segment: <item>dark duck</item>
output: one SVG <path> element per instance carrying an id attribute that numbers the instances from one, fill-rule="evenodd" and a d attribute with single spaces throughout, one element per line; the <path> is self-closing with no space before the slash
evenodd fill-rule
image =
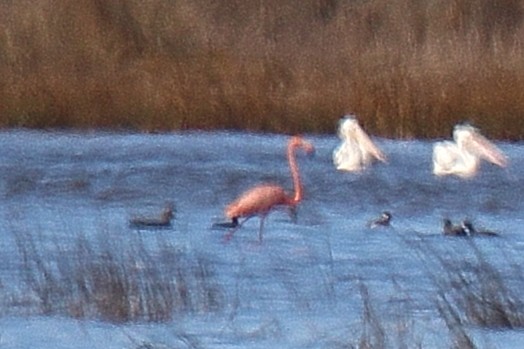
<path id="1" fill-rule="evenodd" d="M 443 234 L 449 236 L 459 236 L 463 237 L 468 236 L 468 232 L 466 231 L 462 225 L 461 226 L 457 226 L 453 225 L 450 219 L 445 218 L 443 221 Z"/>
<path id="2" fill-rule="evenodd" d="M 174 217 L 174 206 L 172 203 L 168 203 L 164 209 L 161 213 L 159 217 L 153 217 L 155 218 L 147 217 L 137 217 L 130 220 L 130 225 L 132 228 L 143 229 L 155 229 L 166 228 L 171 227 L 171 222 Z"/>
<path id="3" fill-rule="evenodd" d="M 383 227 L 389 227 L 392 218 L 392 214 L 388 211 L 384 211 L 377 219 L 375 219 L 368 223 L 368 227 L 372 229 L 374 228 Z"/>
<path id="4" fill-rule="evenodd" d="M 469 236 L 481 236 L 494 237 L 498 237 L 499 235 L 498 233 L 488 230 L 478 230 L 475 228 L 470 220 L 464 220 L 462 224 L 463 229 L 464 229 Z"/>
<path id="5" fill-rule="evenodd" d="M 212 229 L 224 229 L 235 228 L 239 226 L 239 224 L 238 217 L 233 217 L 230 222 L 215 223 L 213 224 Z"/>

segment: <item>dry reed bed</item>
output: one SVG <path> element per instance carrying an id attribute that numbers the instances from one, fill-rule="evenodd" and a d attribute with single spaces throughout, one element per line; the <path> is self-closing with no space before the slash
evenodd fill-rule
<path id="1" fill-rule="evenodd" d="M 53 127 L 103 127 L 151 130 L 228 128 L 280 132 L 333 132 L 336 120 L 345 112 L 356 112 L 370 132 L 389 137 L 425 137 L 448 136 L 455 121 L 468 120 L 482 127 L 489 136 L 508 139 L 522 139 L 524 123 L 523 1 L 509 0 L 501 4 L 492 0 L 435 2 L 430 0 L 368 1 L 313 0 L 297 4 L 290 0 L 268 0 L 261 2 L 233 0 L 226 3 L 203 1 L 155 1 L 44 0 L 37 2 L 4 2 L 0 4 L 0 126 Z"/>

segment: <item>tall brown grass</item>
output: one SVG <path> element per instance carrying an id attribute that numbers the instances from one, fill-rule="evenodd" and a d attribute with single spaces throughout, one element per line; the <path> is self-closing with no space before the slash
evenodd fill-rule
<path id="1" fill-rule="evenodd" d="M 127 128 L 144 130 L 201 129 L 223 128 L 281 132 L 333 132 L 337 119 L 345 112 L 355 112 L 372 133 L 390 137 L 426 137 L 447 136 L 455 122 L 467 120 L 482 128 L 489 136 L 507 139 L 521 139 L 524 133 L 524 26 L 524 2 L 520 0 L 456 0 L 443 2 L 428 0 L 311 0 L 298 3 L 291 0 L 239 1 L 169 0 L 138 1 L 134 0 L 44 0 L 0 2 L 0 126 L 109 128 Z"/>

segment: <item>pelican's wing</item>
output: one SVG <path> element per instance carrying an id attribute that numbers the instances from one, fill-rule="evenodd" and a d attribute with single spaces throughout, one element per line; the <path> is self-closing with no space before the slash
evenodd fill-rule
<path id="1" fill-rule="evenodd" d="M 333 161 L 335 166 L 337 170 L 354 171 L 359 171 L 363 169 L 362 162 L 362 157 L 360 151 L 357 144 L 350 140 L 348 140 L 343 142 L 340 146 L 335 149 L 333 153 Z"/>
<path id="2" fill-rule="evenodd" d="M 434 146 L 433 151 L 433 173 L 436 175 L 456 175 L 463 178 L 470 178 L 474 176 L 478 170 L 479 158 L 475 155 L 470 153 L 464 149 L 459 147 L 456 143 L 448 141 L 441 142 L 437 142 Z"/>
<path id="3" fill-rule="evenodd" d="M 452 142 L 446 141 L 434 143 L 433 150 L 433 154 L 432 158 L 433 162 L 433 173 L 440 176 L 454 173 L 456 165 L 460 158 L 459 150 L 456 144 Z"/>
<path id="4" fill-rule="evenodd" d="M 501 167 L 506 167 L 508 163 L 507 158 L 504 153 L 491 142 L 486 138 L 477 132 L 470 132 L 469 136 L 465 137 L 463 146 L 467 148 L 471 152 L 476 155 L 492 163 Z"/>
<path id="5" fill-rule="evenodd" d="M 370 156 L 376 159 L 385 163 L 388 160 L 384 154 L 378 147 L 362 129 L 359 126 L 356 130 L 356 136 L 360 147 L 364 157 L 367 160 Z"/>
<path id="6" fill-rule="evenodd" d="M 359 171 L 371 163 L 375 159 L 385 162 L 387 161 L 386 157 L 382 152 L 372 141 L 367 134 L 363 131 L 358 122 L 352 115 L 346 115 L 339 123 L 338 135 L 343 141 L 341 145 L 334 151 L 333 156 L 334 162 L 338 170 L 355 171 Z"/>

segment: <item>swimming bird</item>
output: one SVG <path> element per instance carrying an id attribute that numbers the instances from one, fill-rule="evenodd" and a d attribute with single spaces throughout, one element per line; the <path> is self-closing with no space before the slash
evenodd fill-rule
<path id="1" fill-rule="evenodd" d="M 165 207 L 161 214 L 159 218 L 148 218 L 140 217 L 134 218 L 130 220 L 130 226 L 133 228 L 137 228 L 150 229 L 171 227 L 171 221 L 174 217 L 174 206 L 172 202 L 168 202 Z"/>
<path id="2" fill-rule="evenodd" d="M 462 223 L 462 226 L 469 236 L 484 236 L 495 237 L 499 236 L 499 234 L 495 232 L 487 230 L 478 230 L 473 226 L 472 222 L 468 220 L 464 220 Z"/>
<path id="3" fill-rule="evenodd" d="M 389 227 L 392 216 L 390 212 L 388 211 L 384 211 L 378 218 L 370 222 L 368 225 L 369 228 L 385 227 Z"/>
<path id="4" fill-rule="evenodd" d="M 437 142 L 433 148 L 433 173 L 438 176 L 449 175 L 455 175 L 464 178 L 469 178 L 474 176 L 477 172 L 480 165 L 480 160 L 483 159 L 501 167 L 506 167 L 508 163 L 506 156 L 492 143 L 479 133 L 478 129 L 468 124 L 459 124 L 454 127 L 453 136 L 455 142 L 447 141 Z"/>
<path id="5" fill-rule="evenodd" d="M 351 171 L 360 171 L 368 167 L 376 160 L 387 163 L 387 159 L 383 152 L 378 148 L 360 126 L 354 115 L 345 115 L 339 122 L 338 135 L 342 142 L 333 152 L 333 160 L 334 164 L 338 170 Z"/>
<path id="6" fill-rule="evenodd" d="M 246 218 L 243 222 L 235 225 L 226 236 L 226 239 L 230 239 L 235 231 L 240 228 L 245 221 L 254 216 L 260 216 L 259 242 L 262 240 L 264 221 L 268 214 L 275 208 L 279 206 L 286 206 L 293 210 L 301 201 L 303 197 L 303 190 L 298 167 L 296 161 L 296 150 L 301 149 L 309 154 L 314 152 L 314 146 L 303 138 L 298 136 L 290 137 L 287 148 L 287 156 L 294 187 L 294 195 L 288 195 L 281 186 L 274 184 L 263 184 L 253 187 L 242 194 L 225 208 L 225 214 L 233 223 L 240 218 Z"/>
<path id="7" fill-rule="evenodd" d="M 233 217 L 231 220 L 231 222 L 215 223 L 212 225 L 212 229 L 231 228 L 236 228 L 239 224 L 238 217 Z"/>
<path id="8" fill-rule="evenodd" d="M 461 226 L 454 226 L 450 220 L 446 218 L 444 219 L 443 220 L 443 233 L 444 235 L 453 236 L 460 236 L 464 237 L 468 235 L 467 231 Z"/>

